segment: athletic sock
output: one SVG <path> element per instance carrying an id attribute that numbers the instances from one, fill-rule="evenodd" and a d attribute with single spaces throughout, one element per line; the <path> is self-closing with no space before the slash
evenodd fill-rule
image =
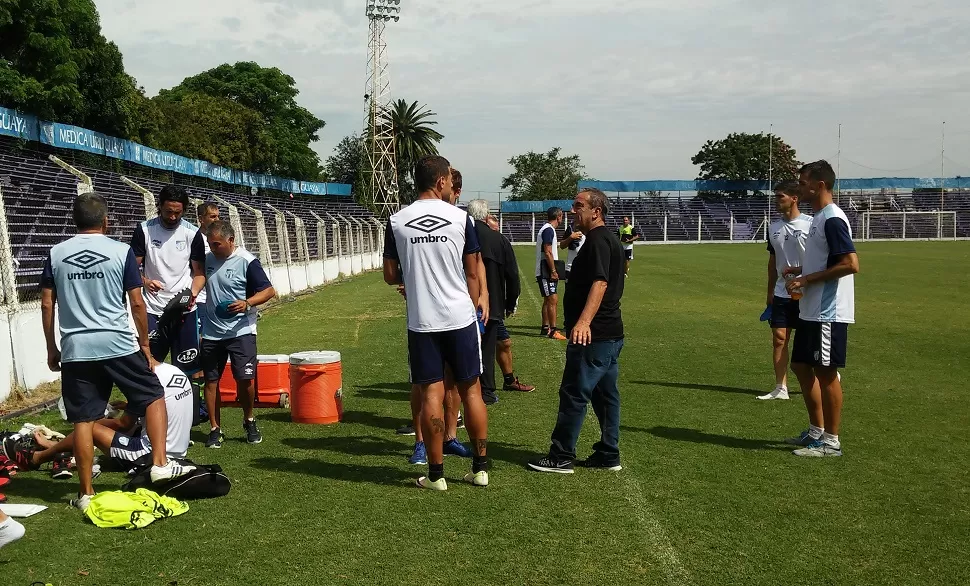
<path id="1" fill-rule="evenodd" d="M 508 385 L 514 384 L 515 380 L 516 380 L 515 376 L 513 371 L 513 373 L 505 374 L 503 375 L 505 384 Z"/>
<path id="2" fill-rule="evenodd" d="M 824 432 L 824 428 L 818 427 L 810 424 L 809 435 L 812 439 L 817 440 L 821 438 Z"/>
<path id="3" fill-rule="evenodd" d="M 0 523 L 0 548 L 20 539 L 24 535 L 25 531 L 24 526 L 14 519 L 9 516 L 4 522 Z"/>
<path id="4" fill-rule="evenodd" d="M 429 473 L 428 477 L 431 482 L 435 482 L 443 477 L 443 463 L 441 464 L 429 464 Z"/>
<path id="5" fill-rule="evenodd" d="M 472 470 L 474 474 L 483 471 L 487 471 L 490 467 L 490 461 L 487 456 L 473 456 Z"/>
<path id="6" fill-rule="evenodd" d="M 822 433 L 822 439 L 823 443 L 836 448 L 840 447 L 839 435 L 834 435 L 827 433 Z"/>

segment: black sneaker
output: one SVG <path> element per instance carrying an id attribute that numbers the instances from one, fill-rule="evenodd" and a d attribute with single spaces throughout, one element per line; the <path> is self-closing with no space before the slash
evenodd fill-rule
<path id="1" fill-rule="evenodd" d="M 222 447 L 222 443 L 225 439 L 222 433 L 220 428 L 213 428 L 210 432 L 207 440 L 204 447 L 209 448 L 218 449 Z"/>
<path id="2" fill-rule="evenodd" d="M 528 462 L 528 467 L 536 471 L 552 473 L 566 474 L 570 474 L 574 473 L 574 466 L 572 460 L 558 460 L 547 456 L 537 460 Z"/>
<path id="3" fill-rule="evenodd" d="M 263 440 L 262 436 L 257 427 L 255 420 L 244 420 L 243 425 L 246 435 L 246 441 L 250 444 L 260 444 Z"/>
<path id="4" fill-rule="evenodd" d="M 540 329 L 540 334 L 544 336 L 548 336 L 550 332 L 550 327 L 547 325 L 542 325 Z"/>
<path id="5" fill-rule="evenodd" d="M 70 469 L 70 462 L 71 456 L 68 454 L 64 453 L 62 454 L 58 454 L 52 463 L 51 476 L 54 479 L 69 479 L 73 477 L 73 473 Z"/>
<path id="6" fill-rule="evenodd" d="M 610 471 L 619 471 L 623 469 L 618 458 L 608 458 L 599 453 L 593 453 L 591 456 L 584 460 L 577 462 L 578 466 L 586 468 L 609 470 Z"/>
<path id="7" fill-rule="evenodd" d="M 396 434 L 406 436 L 412 436 L 416 435 L 414 427 L 411 425 L 406 425 L 401 427 L 396 430 Z"/>
<path id="8" fill-rule="evenodd" d="M 465 425 L 462 413 L 460 412 L 459 412 L 457 420 L 457 429 L 464 429 Z"/>

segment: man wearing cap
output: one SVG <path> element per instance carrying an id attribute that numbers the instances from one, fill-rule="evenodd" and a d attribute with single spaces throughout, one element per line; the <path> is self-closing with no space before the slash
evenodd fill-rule
<path id="1" fill-rule="evenodd" d="M 254 384 L 257 361 L 256 330 L 256 307 L 272 299 L 276 293 L 258 259 L 246 250 L 236 246 L 234 228 L 227 222 L 219 220 L 209 224 L 207 235 L 210 252 L 206 255 L 205 268 L 207 301 L 203 317 L 202 352 L 202 366 L 206 380 L 205 398 L 210 420 L 210 433 L 205 447 L 220 448 L 224 438 L 220 425 L 219 381 L 229 360 L 244 414 L 243 425 L 248 443 L 255 444 L 263 441 L 253 415 L 256 390 Z"/>

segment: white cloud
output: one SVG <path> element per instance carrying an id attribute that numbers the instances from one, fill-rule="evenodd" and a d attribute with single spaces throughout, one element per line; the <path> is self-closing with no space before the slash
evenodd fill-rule
<path id="1" fill-rule="evenodd" d="M 696 172 L 689 159 L 705 140 L 736 131 L 767 131 L 769 124 L 805 158 L 836 157 L 838 123 L 843 123 L 843 174 L 848 177 L 887 174 L 866 167 L 931 175 L 939 172 L 940 122 L 947 120 L 947 158 L 954 173 L 969 174 L 970 164 L 970 114 L 965 106 L 970 95 L 970 39 L 962 33 L 970 22 L 970 6 L 949 0 L 819 1 L 809 5 L 759 0 L 614 0 L 607 2 L 572 0 L 499 0 L 481 1 L 403 0 L 402 20 L 387 29 L 394 95 L 428 104 L 438 115 L 444 154 L 463 170 L 468 190 L 497 191 L 509 157 L 527 150 L 545 150 L 556 146 L 581 155 L 591 175 L 605 179 L 691 178 Z M 164 3 L 98 0 L 105 34 L 122 48 L 128 69 L 151 93 L 219 63 L 250 60 L 282 69 L 297 79 L 302 102 L 328 122 L 318 149 L 324 157 L 342 137 L 362 126 L 366 29 L 363 0 L 174 0 Z"/>

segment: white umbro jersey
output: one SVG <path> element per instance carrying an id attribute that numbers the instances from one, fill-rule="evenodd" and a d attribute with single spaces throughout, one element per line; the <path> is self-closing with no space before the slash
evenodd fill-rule
<path id="1" fill-rule="evenodd" d="M 777 277 L 774 290 L 774 295 L 783 298 L 790 298 L 784 277 L 784 270 L 788 267 L 799 267 L 803 266 L 805 247 L 812 221 L 812 216 L 802 214 L 790 221 L 779 219 L 770 225 L 769 250 L 774 254 Z"/>
<path id="2" fill-rule="evenodd" d="M 166 451 L 169 457 L 180 458 L 184 457 L 189 446 L 190 434 L 193 417 L 194 406 L 192 395 L 193 390 L 189 379 L 183 372 L 173 365 L 166 363 L 160 363 L 155 370 L 155 374 L 165 390 L 165 400 L 167 412 L 167 442 Z M 149 446 L 147 430 L 142 420 L 142 437 Z"/>
<path id="3" fill-rule="evenodd" d="M 835 257 L 845 254 L 855 252 L 851 228 L 847 217 L 841 209 L 834 204 L 830 204 L 817 212 L 813 219 L 806 244 L 803 271 L 804 275 L 826 270 Z M 801 319 L 806 321 L 825 322 L 854 323 L 854 275 L 848 275 L 838 279 L 815 283 L 805 287 L 804 293 L 799 305 Z"/>
<path id="4" fill-rule="evenodd" d="M 133 234 L 131 246 L 136 257 L 143 258 L 143 271 L 146 278 L 159 281 L 163 284 L 163 289 L 156 293 L 151 293 L 146 287 L 143 292 L 148 314 L 161 315 L 166 305 L 175 295 L 191 285 L 191 260 L 205 263 L 205 246 L 204 239 L 197 227 L 184 220 L 174 229 L 167 229 L 157 217 L 140 223 Z"/>
<path id="5" fill-rule="evenodd" d="M 475 323 L 476 311 L 468 292 L 463 260 L 465 255 L 478 252 L 480 248 L 477 233 L 466 211 L 438 199 L 420 199 L 390 217 L 385 234 L 384 257 L 400 263 L 407 299 L 408 329 L 414 332 L 437 332 L 461 329 Z"/>

